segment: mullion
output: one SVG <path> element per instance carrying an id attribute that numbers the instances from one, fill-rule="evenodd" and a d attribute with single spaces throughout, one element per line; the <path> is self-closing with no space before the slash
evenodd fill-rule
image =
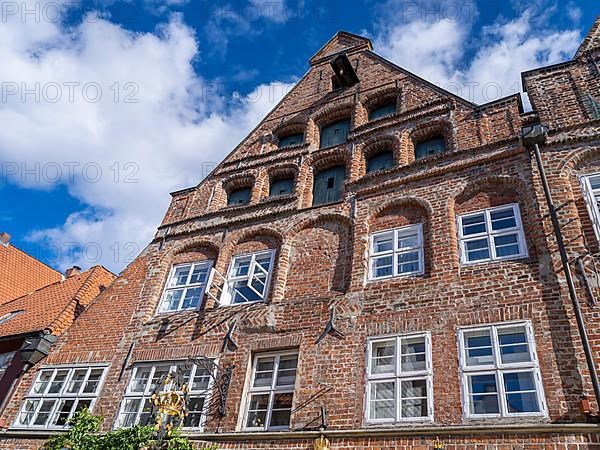
<path id="1" fill-rule="evenodd" d="M 267 411 L 265 423 L 265 429 L 267 430 L 271 427 L 271 423 L 275 393 L 279 367 L 280 358 L 280 354 L 277 354 L 275 357 L 273 375 L 271 386 L 271 389 L 269 395 L 269 402 L 267 407 Z"/>

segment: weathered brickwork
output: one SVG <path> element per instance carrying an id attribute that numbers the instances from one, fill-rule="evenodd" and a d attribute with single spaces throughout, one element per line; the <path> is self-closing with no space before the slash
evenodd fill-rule
<path id="1" fill-rule="evenodd" d="M 222 367 L 235 364 L 224 417 L 210 417 L 202 433 L 191 433 L 199 446 L 203 440 L 218 443 L 222 449 L 312 449 L 322 406 L 328 410 L 328 435 L 335 450 L 428 449 L 437 436 L 447 449 L 533 449 L 578 450 L 599 448 L 598 410 L 566 286 L 536 164 L 519 138 L 522 125 L 540 121 L 551 126 L 543 157 L 571 257 L 582 255 L 590 268 L 599 248 L 578 178 L 600 169 L 600 119 L 585 107 L 588 96 L 598 96 L 600 79 L 597 69 L 600 59 L 596 36 L 587 39 L 573 62 L 524 74 L 524 82 L 536 112 L 523 114 L 519 95 L 476 107 L 377 57 L 366 39 L 341 33 L 312 58 L 310 70 L 263 122 L 197 187 L 177 192 L 153 241 L 62 337 L 46 360 L 45 365 L 106 363 L 109 370 L 94 410 L 105 415 L 104 429 L 113 427 L 134 363 L 179 360 L 201 356 L 215 358 Z M 459 327 L 529 320 L 533 331 L 547 413 L 536 416 L 470 419 L 464 415 L 457 335 Z M 367 342 L 371 337 L 429 331 L 432 349 L 433 422 L 369 425 L 365 417 Z M 227 276 L 233 256 L 264 250 L 276 251 L 266 302 L 219 307 L 220 282 L 214 277 L 199 311 L 155 314 L 173 264 L 213 260 L 215 272 Z M 297 349 L 299 357 L 290 430 L 278 435 L 244 432 L 246 402 L 253 357 L 256 353 Z M 456 216 L 507 204 L 519 205 L 527 253 L 523 258 L 474 264 L 461 264 Z M 418 223 L 423 224 L 424 274 L 369 281 L 369 234 Z M 312 207 L 314 174 L 339 164 L 347 168 L 343 197 L 337 202 Z M 344 90 L 332 90 L 330 56 L 345 50 L 361 82 Z M 592 303 L 579 276 L 576 283 L 596 359 L 600 365 L 600 309 Z M 352 121 L 347 143 L 320 150 L 320 128 L 344 118 Z M 34 449 L 43 441 L 10 429 L 0 436 L 1 449 Z M 2 415 L 12 424 L 36 373 L 26 373 Z M 447 152 L 415 160 L 415 146 L 424 140 L 443 135 Z M 366 174 L 367 159 L 384 150 L 393 152 L 394 167 Z M 294 193 L 269 198 L 270 181 L 283 176 L 294 178 Z M 249 204 L 227 207 L 228 194 L 239 188 L 252 188 Z M 396 114 L 369 122 L 369 110 L 389 104 L 396 105 Z M 278 149 L 278 139 L 304 132 L 304 144 Z M 337 332 L 319 338 L 333 315 Z M 232 337 L 238 348 L 224 345 L 224 338 L 235 321 Z M 582 411 L 581 398 L 590 400 L 591 412 Z"/>

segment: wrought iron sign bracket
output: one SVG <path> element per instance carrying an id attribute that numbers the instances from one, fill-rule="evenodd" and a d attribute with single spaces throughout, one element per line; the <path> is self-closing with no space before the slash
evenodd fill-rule
<path id="1" fill-rule="evenodd" d="M 319 344 L 328 334 L 332 334 L 341 339 L 345 338 L 345 334 L 338 329 L 336 325 L 336 309 L 334 306 L 330 311 L 330 318 L 322 334 L 316 339 L 316 344 Z"/>

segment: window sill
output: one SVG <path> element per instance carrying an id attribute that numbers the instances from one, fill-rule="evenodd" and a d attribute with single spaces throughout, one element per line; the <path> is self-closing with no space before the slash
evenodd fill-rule
<path id="1" fill-rule="evenodd" d="M 466 262 L 460 261 L 460 268 L 479 268 L 477 267 L 485 268 L 491 265 L 498 265 L 504 263 L 508 263 L 515 262 L 522 263 L 533 259 L 528 255 L 524 255 L 520 256 L 508 258 L 491 260 L 487 260 L 471 262 Z"/>

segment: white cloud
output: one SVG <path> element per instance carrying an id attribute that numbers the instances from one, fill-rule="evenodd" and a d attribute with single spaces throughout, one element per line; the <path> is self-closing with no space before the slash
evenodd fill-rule
<path id="1" fill-rule="evenodd" d="M 427 21 L 417 14 L 406 15 L 413 20 L 392 20 L 386 16 L 387 25 L 375 38 L 375 50 L 397 64 L 434 83 L 475 103 L 484 103 L 521 91 L 520 76 L 522 71 L 560 62 L 571 58 L 582 39 L 578 30 L 553 30 L 545 27 L 545 20 L 540 17 L 533 21 L 524 16 L 511 21 L 500 21 L 495 25 L 485 27 L 475 34 L 471 31 L 472 20 L 436 20 Z"/>
<path id="2" fill-rule="evenodd" d="M 16 19 L 0 25 L 0 77 L 4 98 L 0 103 L 0 158 L 11 171 L 18 167 L 12 181 L 31 188 L 51 189 L 58 183 L 66 183 L 70 193 L 89 206 L 70 215 L 63 225 L 53 229 L 32 231 L 29 238 L 35 242 L 50 242 L 59 252 L 58 266 L 102 264 L 119 271 L 129 256 L 151 239 L 170 201 L 169 191 L 197 184 L 214 164 L 218 163 L 273 106 L 287 86 L 261 86 L 254 92 L 227 105 L 214 93 L 214 86 L 195 73 L 191 63 L 200 54 L 193 31 L 176 16 L 154 33 L 132 33 L 103 19 L 65 30 L 55 23 L 28 24 Z M 23 168 L 34 169 L 37 162 L 40 180 L 23 172 Z M 39 100 L 32 93 L 21 98 L 25 88 L 39 93 Z M 99 87 L 103 92 L 97 103 L 93 101 Z M 86 252 L 72 252 L 73 243 Z M 126 94 L 137 103 L 125 103 Z M 63 97 L 53 103 L 59 90 Z M 70 100 L 68 82 L 73 86 Z"/>

